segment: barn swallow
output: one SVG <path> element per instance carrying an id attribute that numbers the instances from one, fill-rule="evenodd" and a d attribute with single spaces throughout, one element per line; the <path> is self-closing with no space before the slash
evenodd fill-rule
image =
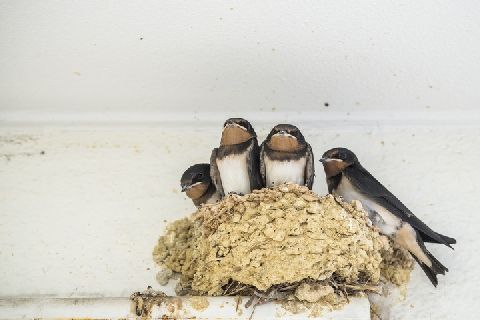
<path id="1" fill-rule="evenodd" d="M 259 170 L 259 148 L 256 134 L 252 126 L 247 120 L 240 118 L 230 118 L 224 124 L 219 148 L 213 149 L 210 162 L 211 165 L 210 174 L 217 189 L 222 196 L 230 193 L 247 194 L 256 189 L 260 189 L 262 186 Z"/>
<path id="2" fill-rule="evenodd" d="M 210 164 L 195 164 L 187 169 L 183 174 L 180 181 L 181 187 L 182 192 L 185 192 L 188 197 L 192 199 L 193 202 L 197 208 L 206 203 L 214 203 L 218 202 L 221 198 L 220 194 L 217 191 L 211 179 L 210 174 Z"/>
<path id="3" fill-rule="evenodd" d="M 451 248 L 451 244 L 455 244 L 456 240 L 438 233 L 434 231 L 418 218 L 398 199 L 379 182 L 361 165 L 353 152 L 344 148 L 336 148 L 326 151 L 320 160 L 324 167 L 329 192 L 343 197 L 346 201 L 359 200 L 367 212 L 372 223 L 379 228 L 381 233 L 390 237 L 403 248 L 407 249 L 419 264 L 434 286 L 438 285 L 437 274 L 445 274 L 448 270 L 425 247 L 424 242 L 429 242 L 443 244 Z"/>
<path id="4" fill-rule="evenodd" d="M 305 185 L 311 190 L 314 179 L 314 158 L 311 146 L 305 140 L 302 134 L 298 128 L 289 124 L 277 124 L 271 131 L 261 146 L 260 153 L 260 170 L 264 186 L 270 187 L 289 182 L 301 185 Z"/>

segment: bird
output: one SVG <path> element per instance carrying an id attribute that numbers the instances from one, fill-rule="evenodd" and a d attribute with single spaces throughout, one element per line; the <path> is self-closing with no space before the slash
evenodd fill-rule
<path id="1" fill-rule="evenodd" d="M 315 174 L 314 171 L 314 157 L 311 146 L 305 140 L 301 132 L 296 126 L 289 124 L 278 124 L 272 129 L 260 148 L 260 169 L 263 185 L 270 187 L 285 183 L 293 183 L 301 185 L 305 185 L 310 189 L 312 189 Z"/>
<path id="2" fill-rule="evenodd" d="M 219 147 L 213 149 L 210 160 L 210 174 L 217 189 L 222 196 L 232 193 L 243 195 L 250 193 L 253 190 L 262 188 L 262 184 L 259 169 L 259 148 L 256 134 L 251 124 L 246 120 L 242 118 L 230 118 L 224 122 L 221 139 Z"/>
<path id="3" fill-rule="evenodd" d="M 198 164 L 191 165 L 182 175 L 180 181 L 181 185 L 181 191 L 186 193 L 187 196 L 192 199 L 194 205 L 198 208 L 205 203 L 215 203 L 221 200 L 221 196 L 212 181 L 210 175 L 210 164 L 206 163 L 202 163 Z"/>
<path id="4" fill-rule="evenodd" d="M 361 165 L 356 155 L 351 151 L 345 148 L 334 148 L 325 152 L 319 161 L 323 163 L 329 193 L 340 196 L 347 201 L 358 200 L 366 210 L 372 223 L 379 228 L 381 233 L 391 238 L 394 242 L 410 252 L 435 287 L 438 285 L 437 274 L 444 274 L 449 270 L 433 256 L 427 249 L 424 242 L 443 244 L 453 249 L 451 245 L 456 243 L 455 239 L 441 234 L 434 231 L 418 218 L 397 198 Z"/>

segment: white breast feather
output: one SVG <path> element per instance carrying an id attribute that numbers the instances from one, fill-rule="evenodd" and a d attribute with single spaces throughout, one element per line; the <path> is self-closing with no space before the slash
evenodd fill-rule
<path id="1" fill-rule="evenodd" d="M 247 161 L 247 151 L 242 154 L 237 154 L 229 155 L 220 160 L 217 159 L 217 165 L 220 175 L 225 195 L 232 192 L 238 193 L 245 194 L 251 193 L 250 181 L 248 172 Z"/>
<path id="2" fill-rule="evenodd" d="M 306 161 L 306 158 L 301 158 L 297 160 L 285 161 L 272 160 L 265 156 L 266 183 L 268 187 L 288 182 L 295 183 L 300 185 L 304 185 L 304 177 Z"/>
<path id="3" fill-rule="evenodd" d="M 397 229 L 401 225 L 401 220 L 396 216 L 387 210 L 385 208 L 370 200 L 363 195 L 356 191 L 348 179 L 344 177 L 342 177 L 341 181 L 337 188 L 333 192 L 334 194 L 342 196 L 347 202 L 351 202 L 353 200 L 359 200 L 364 208 L 371 213 L 375 212 L 380 215 L 381 219 L 377 218 L 371 216 L 372 222 L 375 225 L 380 228 L 381 232 L 386 235 L 392 235 Z"/>

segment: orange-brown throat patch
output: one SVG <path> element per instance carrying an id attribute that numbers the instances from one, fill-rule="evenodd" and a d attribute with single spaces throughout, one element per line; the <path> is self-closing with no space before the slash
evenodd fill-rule
<path id="1" fill-rule="evenodd" d="M 245 142 L 251 138 L 252 138 L 252 135 L 247 131 L 243 129 L 238 127 L 233 126 L 231 127 L 227 127 L 223 130 L 220 144 L 223 146 L 226 145 L 232 145 L 239 144 Z"/>
<path id="2" fill-rule="evenodd" d="M 324 165 L 324 170 L 326 174 L 327 178 L 329 178 L 335 176 L 345 169 L 348 166 L 346 162 L 342 161 L 331 160 L 331 161 L 326 162 L 322 165 Z"/>
<path id="3" fill-rule="evenodd" d="M 297 139 L 294 138 L 289 136 L 273 135 L 270 140 L 267 144 L 269 148 L 276 151 L 289 152 L 294 152 L 299 150 L 300 149 L 300 145 Z"/>
<path id="4" fill-rule="evenodd" d="M 197 199 L 203 196 L 207 190 L 208 188 L 208 184 L 206 183 L 200 183 L 196 185 L 195 185 L 186 191 L 187 196 L 192 199 Z"/>

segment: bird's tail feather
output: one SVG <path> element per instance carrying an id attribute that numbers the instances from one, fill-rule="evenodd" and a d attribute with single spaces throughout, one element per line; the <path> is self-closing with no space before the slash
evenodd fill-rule
<path id="1" fill-rule="evenodd" d="M 424 242 L 435 243 L 440 243 L 444 244 L 453 249 L 454 248 L 449 245 L 454 244 L 456 244 L 456 239 L 443 235 L 439 233 L 436 233 L 437 237 L 440 238 L 441 241 L 438 240 L 431 237 L 424 233 L 421 233 L 421 237 Z"/>
<path id="2" fill-rule="evenodd" d="M 427 276 L 435 287 L 438 285 L 438 281 L 437 276 L 439 274 L 445 275 L 445 272 L 448 272 L 448 268 L 447 268 L 440 262 L 424 247 L 422 249 L 427 256 L 431 262 L 431 266 L 426 265 L 426 264 L 419 260 L 416 256 L 412 254 L 412 255 Z"/>
<path id="3" fill-rule="evenodd" d="M 437 233 L 439 237 L 440 237 L 448 244 L 456 244 L 456 239 L 450 237 Z"/>

